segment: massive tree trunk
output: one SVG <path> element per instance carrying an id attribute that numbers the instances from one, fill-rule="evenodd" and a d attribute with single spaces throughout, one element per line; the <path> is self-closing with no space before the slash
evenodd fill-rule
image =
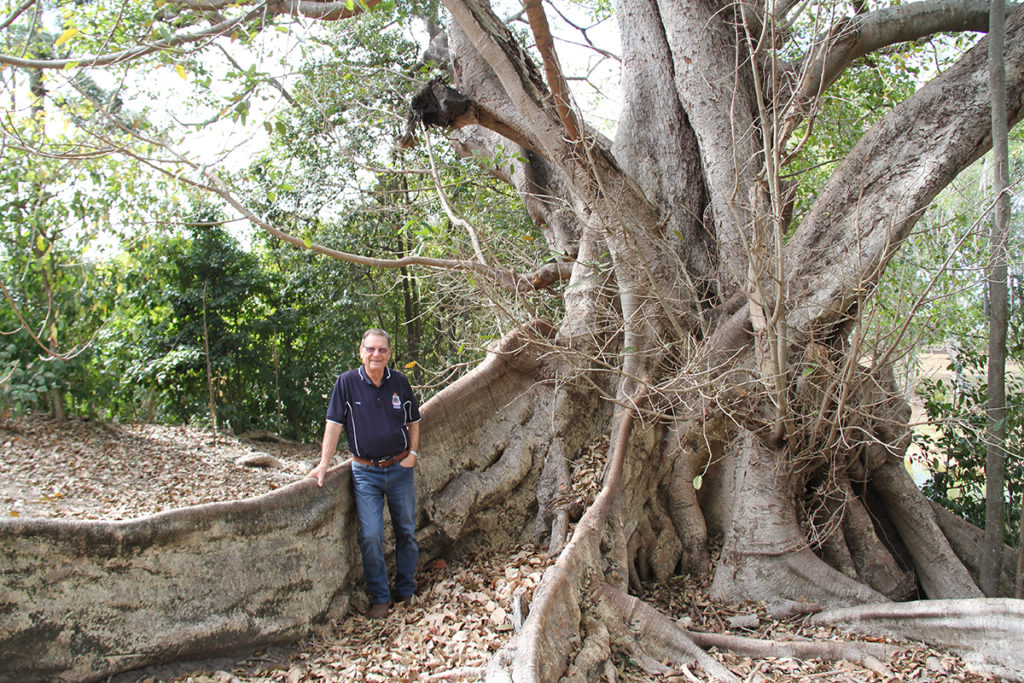
<path id="1" fill-rule="evenodd" d="M 631 587 L 682 572 L 711 574 L 713 596 L 725 600 L 805 599 L 836 608 L 875 604 L 868 616 L 895 614 L 907 624 L 931 614 L 920 602 L 889 613 L 876 605 L 916 598 L 966 599 L 963 620 L 983 608 L 972 553 L 979 536 L 935 511 L 902 468 L 909 414 L 885 358 L 866 365 L 858 341 L 858 314 L 892 256 L 935 195 L 990 146 L 984 42 L 881 119 L 838 166 L 799 225 L 791 222 L 780 174 L 793 129 L 850 61 L 874 49 L 936 31 L 970 29 L 984 13 L 974 3 L 937 0 L 856 15 L 823 33 L 801 61 L 782 64 L 773 50 L 797 4 L 768 8 L 698 0 L 620 0 L 625 111 L 614 143 L 590 130 L 566 101 L 558 61 L 546 36 L 541 2 L 525 2 L 545 76 L 484 0 L 448 0 L 455 110 L 441 118 L 463 151 L 518 147 L 523 164 L 497 172 L 517 187 L 553 249 L 572 269 L 561 319 L 526 323 L 505 337 L 474 372 L 446 389 L 425 406 L 419 484 L 423 557 L 526 540 L 546 542 L 560 556 L 535 593 L 530 617 L 488 668 L 493 680 L 595 680 L 603 669 L 601 653 L 621 649 L 655 672 L 697 660 L 706 674 L 728 681 L 733 675 L 698 646 L 731 644 L 691 634 L 629 594 Z M 102 543 L 76 548 L 66 570 L 80 592 L 121 577 L 103 592 L 103 610 L 78 598 L 75 620 L 107 624 L 91 630 L 57 624 L 66 589 L 33 575 L 31 554 L 65 548 L 72 526 L 4 522 L 5 621 L 21 630 L 2 644 L 5 653 L 33 642 L 29 620 L 9 616 L 45 595 L 44 627 L 54 639 L 73 640 L 90 676 L 126 667 L 125 659 L 104 655 L 123 645 L 105 629 L 131 626 L 125 608 L 155 546 L 163 558 L 191 557 L 208 538 L 247 537 L 234 507 L 183 514 L 202 523 L 191 533 L 178 523 L 165 535 L 149 529 L 179 517 L 87 528 Z M 152 659 L 183 655 L 293 634 L 298 620 L 322 618 L 355 585 L 349 557 L 340 567 L 300 576 L 283 569 L 269 577 L 211 577 L 192 560 L 160 560 L 169 571 L 157 603 L 178 635 L 145 646 Z M 327 520 L 312 522 L 327 499 L 337 515 L 351 507 L 338 485 L 320 495 L 307 481 L 267 500 L 296 506 L 289 514 L 312 524 L 295 551 L 315 556 L 340 543 Z M 1024 112 L 1024 11 L 1016 9 L 1007 21 L 1007 120 L 1015 124 Z M 571 492 L 573 467 L 589 444 L 605 435 L 610 442 L 603 489 L 588 508 Z M 968 644 L 1002 671 L 1021 676 L 1014 648 L 993 650 L 980 638 Z M 230 604 L 181 603 L 181 585 L 201 580 Z M 228 615 L 201 634 L 172 625 L 189 623 L 197 610 Z M 19 661 L 46 662 L 46 673 L 72 665 L 37 645 Z M 1024 630 L 1019 610 L 995 605 L 1019 640 Z M 278 596 L 253 612 L 245 596 L 269 590 Z M 263 539 L 294 537 L 295 528 L 259 528 Z M 237 616 L 245 636 L 217 640 Z M 310 598 L 311 606 L 300 614 L 289 605 Z M 948 628 L 934 641 L 950 645 Z"/>
<path id="2" fill-rule="evenodd" d="M 451 2 L 455 88 L 474 103 L 474 115 L 453 120 L 462 141 L 501 134 L 543 160 L 546 202 L 537 202 L 538 186 L 515 185 L 531 199 L 534 218 L 551 227 L 565 224 L 564 214 L 546 221 L 546 206 L 573 207 L 579 244 L 604 245 L 612 271 L 600 307 L 568 307 L 544 356 L 549 367 L 575 366 L 574 377 L 601 387 L 618 412 L 611 438 L 619 441 L 603 494 L 582 519 L 542 587 L 526 627 L 492 664 L 494 678 L 550 680 L 574 669 L 573 656 L 549 645 L 570 636 L 586 669 L 590 652 L 610 646 L 642 651 L 625 625 L 638 614 L 624 592 L 639 580 L 661 580 L 678 571 L 711 571 L 713 596 L 728 600 L 806 599 L 829 605 L 856 605 L 914 598 L 979 598 L 976 565 L 963 551 L 970 545 L 939 518 L 903 469 L 910 409 L 898 393 L 886 359 L 864 368 L 856 336 L 857 312 L 930 200 L 990 145 L 984 42 L 884 117 L 838 166 L 799 225 L 789 222 L 779 164 L 795 126 L 813 104 L 810 96 L 833 82 L 851 60 L 885 44 L 935 30 L 979 28 L 985 10 L 972 4 L 919 3 L 910 15 L 866 14 L 820 39 L 801 64 L 774 63 L 761 34 L 767 24 L 780 31 L 784 17 L 698 0 L 686 3 L 621 0 L 617 14 L 623 42 L 624 107 L 615 141 L 610 144 L 553 103 L 558 101 L 557 60 L 546 46 L 542 22 L 529 15 L 552 94 L 549 100 L 539 75 L 483 1 Z M 644 647 L 660 661 L 691 658 L 690 641 L 667 621 L 644 618 Z M 1008 38 L 1008 121 L 1021 119 L 1024 45 Z M 555 400 L 547 434 L 561 458 L 574 456 L 562 443 L 567 402 Z M 1009 35 L 1024 36 L 1024 13 L 1017 11 L 1009 20 Z M 709 537 L 723 547 L 713 567 L 707 552 Z M 577 361 L 581 338 L 592 362 Z M 593 263 L 578 256 L 577 274 Z M 576 397 L 565 384 L 557 392 Z"/>

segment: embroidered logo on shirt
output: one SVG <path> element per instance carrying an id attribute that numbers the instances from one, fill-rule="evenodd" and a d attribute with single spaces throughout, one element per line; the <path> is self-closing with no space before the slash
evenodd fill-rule
<path id="1" fill-rule="evenodd" d="M 392 399 L 392 404 L 393 408 L 397 409 L 401 409 L 401 400 L 398 394 L 394 392 Z"/>

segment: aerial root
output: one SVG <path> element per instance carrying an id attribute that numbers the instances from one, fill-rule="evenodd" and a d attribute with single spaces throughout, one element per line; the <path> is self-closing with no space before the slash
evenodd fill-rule
<path id="1" fill-rule="evenodd" d="M 929 502 L 915 485 L 901 462 L 895 463 L 890 462 L 872 472 L 871 482 L 882 498 L 890 511 L 890 517 L 913 560 L 919 579 L 927 597 L 935 599 L 946 598 L 982 598 L 982 593 L 973 580 L 963 562 L 957 557 L 937 523 Z"/>
<path id="2" fill-rule="evenodd" d="M 549 533 L 548 555 L 553 558 L 560 554 L 566 543 L 570 522 L 570 506 L 573 502 L 572 497 L 568 494 L 571 490 L 571 481 L 562 438 L 556 437 L 551 442 L 543 458 L 544 464 L 537 488 L 537 498 L 540 508 L 538 512 L 538 535 L 546 525 Z"/>
<path id="3" fill-rule="evenodd" d="M 680 455 L 675 458 L 666 486 L 669 501 L 668 512 L 681 544 L 681 564 L 683 571 L 699 576 L 709 575 L 712 565 L 710 555 L 707 550 L 707 528 L 705 519 L 697 498 L 697 493 L 693 483 L 696 476 L 702 473 L 704 463 L 711 459 L 705 448 L 698 451 L 691 447 L 685 448 L 678 442 L 689 437 L 681 436 L 678 426 L 669 431 L 670 442 L 665 451 L 670 453 L 678 451 Z M 688 439 L 698 445 L 705 443 L 706 437 L 703 431 Z M 701 428 L 705 431 L 706 425 L 702 422 Z"/>

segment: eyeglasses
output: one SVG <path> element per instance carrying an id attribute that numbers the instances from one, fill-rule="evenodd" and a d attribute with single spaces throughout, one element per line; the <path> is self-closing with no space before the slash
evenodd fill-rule
<path id="1" fill-rule="evenodd" d="M 383 355 L 390 351 L 390 347 L 373 347 L 363 346 L 362 348 L 369 354 L 379 353 Z"/>

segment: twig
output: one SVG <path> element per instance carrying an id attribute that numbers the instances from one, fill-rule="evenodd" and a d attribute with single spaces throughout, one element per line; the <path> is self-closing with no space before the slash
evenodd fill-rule
<path id="1" fill-rule="evenodd" d="M 429 675 L 425 681 L 459 680 L 479 677 L 484 670 L 484 667 L 458 667 L 458 668 Z"/>

